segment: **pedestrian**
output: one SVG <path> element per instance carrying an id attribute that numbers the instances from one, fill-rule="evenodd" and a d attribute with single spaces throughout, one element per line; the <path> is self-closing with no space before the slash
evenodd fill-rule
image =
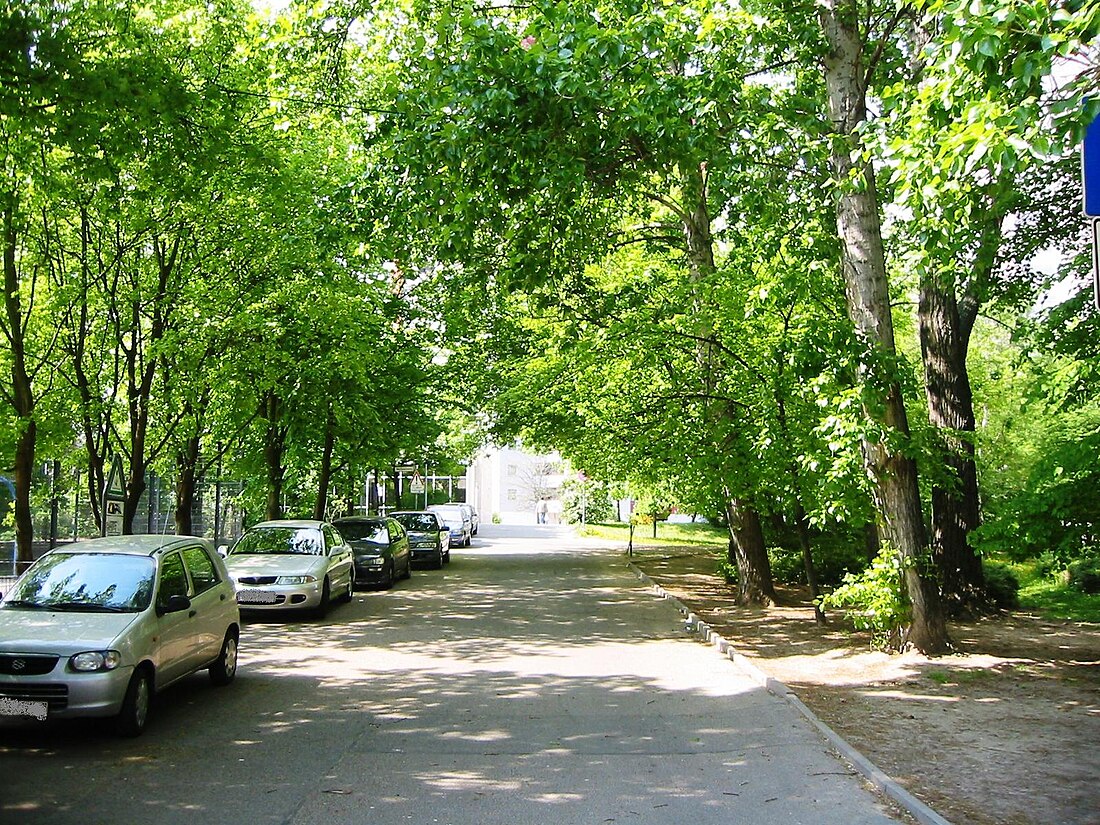
<path id="1" fill-rule="evenodd" d="M 547 520 L 548 505 L 545 497 L 541 497 L 536 504 L 536 520 L 538 524 L 545 524 Z"/>

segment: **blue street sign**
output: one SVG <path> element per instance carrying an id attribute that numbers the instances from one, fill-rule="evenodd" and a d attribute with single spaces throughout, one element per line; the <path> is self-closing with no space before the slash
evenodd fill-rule
<path id="1" fill-rule="evenodd" d="M 1100 118 L 1096 118 L 1089 125 L 1086 130 L 1082 151 L 1082 164 L 1084 199 L 1084 214 L 1093 217 L 1100 217 Z"/>

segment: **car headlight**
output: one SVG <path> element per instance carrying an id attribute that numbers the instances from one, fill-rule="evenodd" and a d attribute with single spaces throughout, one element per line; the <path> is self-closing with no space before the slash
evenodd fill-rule
<path id="1" fill-rule="evenodd" d="M 70 666 L 74 671 L 85 672 L 109 671 L 119 667 L 122 658 L 120 652 L 113 650 L 104 651 L 89 651 L 73 655 L 70 659 Z"/>
<path id="2" fill-rule="evenodd" d="M 370 557 L 361 557 L 359 560 L 361 564 L 370 567 L 382 567 L 384 564 L 384 559 L 376 556 Z"/>
<path id="3" fill-rule="evenodd" d="M 296 575 L 292 576 L 279 576 L 276 581 L 276 584 L 283 585 L 293 585 L 313 583 L 317 581 L 316 577 L 308 575 Z"/>

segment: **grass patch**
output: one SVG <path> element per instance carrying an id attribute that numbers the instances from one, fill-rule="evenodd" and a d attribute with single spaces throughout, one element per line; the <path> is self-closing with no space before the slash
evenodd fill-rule
<path id="1" fill-rule="evenodd" d="M 988 674 L 983 670 L 965 670 L 932 670 L 926 673 L 927 678 L 940 685 L 961 685 L 975 682 L 985 678 Z"/>
<path id="2" fill-rule="evenodd" d="M 729 540 L 728 530 L 714 525 L 694 523 L 675 524 L 657 523 L 657 538 L 654 539 L 654 524 L 640 524 L 634 528 L 634 546 L 657 544 L 727 548 Z M 621 542 L 625 546 L 630 539 L 630 525 L 618 523 L 608 524 L 588 524 L 579 528 L 579 535 Z"/>
<path id="3" fill-rule="evenodd" d="M 1100 594 L 1086 594 L 1070 586 L 1063 577 L 1050 575 L 1037 561 L 1010 564 L 1020 581 L 1019 600 L 1021 609 L 1038 613 L 1047 618 L 1100 623 Z"/>
<path id="4" fill-rule="evenodd" d="M 1100 595 L 1089 595 L 1080 592 L 1051 578 L 1044 578 L 1021 586 L 1019 596 L 1021 608 L 1036 611 L 1047 617 L 1086 622 L 1100 623 Z"/>

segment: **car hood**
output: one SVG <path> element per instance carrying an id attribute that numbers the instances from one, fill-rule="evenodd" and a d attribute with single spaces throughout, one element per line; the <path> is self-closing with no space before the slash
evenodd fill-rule
<path id="1" fill-rule="evenodd" d="M 356 555 L 380 555 L 386 550 L 386 545 L 367 541 L 357 540 L 349 540 L 348 543 L 352 548 Z"/>
<path id="2" fill-rule="evenodd" d="M 68 655 L 79 652 L 110 648 L 121 633 L 140 617 L 142 613 L 87 613 L 68 611 L 27 610 L 15 608 L 0 609 L 0 652 L 47 652 Z"/>
<path id="3" fill-rule="evenodd" d="M 328 557 L 302 554 L 240 554 L 230 556 L 225 559 L 226 567 L 231 575 L 237 577 L 245 575 L 316 575 L 327 570 Z"/>

